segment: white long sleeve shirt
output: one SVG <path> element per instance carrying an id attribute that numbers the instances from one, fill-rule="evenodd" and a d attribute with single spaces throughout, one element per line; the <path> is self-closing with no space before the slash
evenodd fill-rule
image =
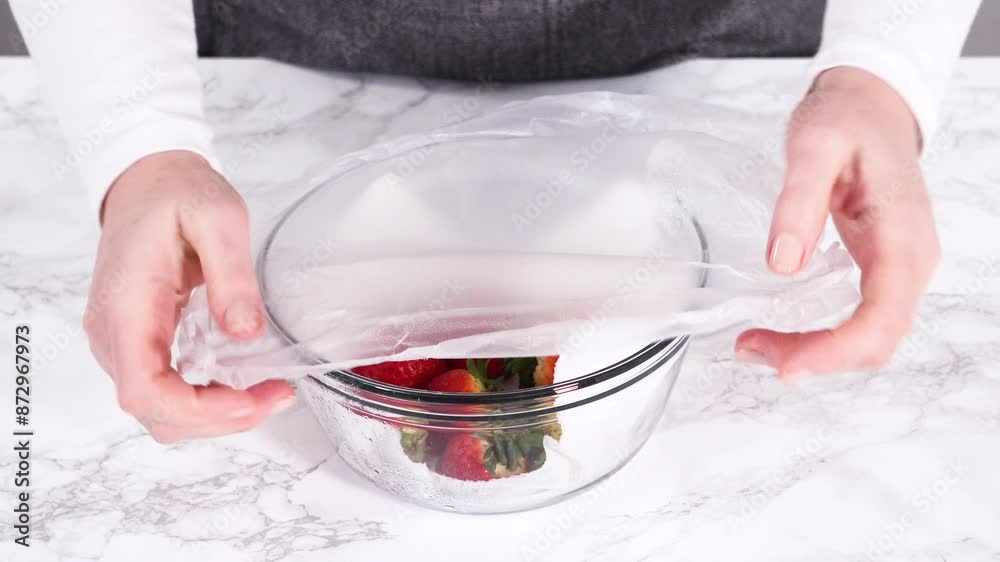
<path id="1" fill-rule="evenodd" d="M 197 50 L 192 0 L 9 0 L 29 50 L 39 69 L 44 96 L 55 112 L 70 147 L 66 161 L 53 165 L 57 176 L 79 172 L 95 210 L 100 208 L 109 185 L 129 166 L 146 154 L 182 148 L 203 156 L 219 170 L 212 146 L 212 131 L 203 118 L 201 82 L 196 68 Z M 886 80 L 910 106 L 925 139 L 936 131 L 940 102 L 981 0 L 828 0 L 821 45 L 810 71 L 812 77 L 831 67 L 850 66 L 864 69 Z"/>

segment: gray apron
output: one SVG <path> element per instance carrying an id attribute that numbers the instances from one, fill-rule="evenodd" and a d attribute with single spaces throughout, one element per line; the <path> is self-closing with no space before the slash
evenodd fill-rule
<path id="1" fill-rule="evenodd" d="M 206 56 L 265 57 L 314 68 L 399 74 L 470 80 L 488 76 L 497 81 L 527 81 L 603 76 L 627 73 L 697 57 L 809 56 L 819 45 L 825 0 L 274 0 L 194 0 L 200 55 Z"/>

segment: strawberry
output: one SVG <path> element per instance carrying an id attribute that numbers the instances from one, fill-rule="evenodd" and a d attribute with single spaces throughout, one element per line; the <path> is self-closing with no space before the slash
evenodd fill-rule
<path id="1" fill-rule="evenodd" d="M 469 359 L 466 369 L 453 369 L 440 374 L 431 379 L 424 388 L 432 391 L 458 393 L 476 393 L 496 390 L 503 381 L 499 379 L 492 379 L 485 376 L 486 362 L 477 362 Z"/>
<path id="2" fill-rule="evenodd" d="M 524 456 L 513 441 L 505 437 L 502 432 L 462 434 L 451 437 L 436 466 L 436 471 L 440 474 L 461 480 L 476 481 L 484 481 L 522 473 L 527 469 L 527 462 Z"/>
<path id="3" fill-rule="evenodd" d="M 447 363 L 440 359 L 421 359 L 416 360 L 393 362 L 387 362 L 373 365 L 354 367 L 353 372 L 361 376 L 389 384 L 411 388 L 421 387 L 435 376 L 447 370 Z"/>
<path id="4" fill-rule="evenodd" d="M 541 357 L 537 358 L 537 364 L 533 373 L 533 378 L 534 386 L 546 386 L 554 384 L 554 369 L 559 356 L 549 356 L 547 357 Z"/>
<path id="5" fill-rule="evenodd" d="M 483 380 L 464 369 L 452 369 L 436 376 L 429 381 L 424 388 L 432 391 L 456 393 L 473 393 L 486 392 L 486 386 Z"/>
<path id="6" fill-rule="evenodd" d="M 492 445 L 486 440 L 471 434 L 461 434 L 455 436 L 449 441 L 436 466 L 436 470 L 439 474 L 462 480 L 473 481 L 487 481 L 495 478 L 496 459 L 492 452 Z M 488 467 L 493 468 L 492 472 Z"/>
<path id="7" fill-rule="evenodd" d="M 455 435 L 448 442 L 435 468 L 439 474 L 462 480 L 483 481 L 522 474 L 539 468 L 545 461 L 545 452 L 543 444 L 544 432 L 537 429 L 513 432 L 502 430 Z"/>

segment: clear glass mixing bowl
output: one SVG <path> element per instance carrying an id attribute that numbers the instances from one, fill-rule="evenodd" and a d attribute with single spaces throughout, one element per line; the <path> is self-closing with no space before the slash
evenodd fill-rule
<path id="1" fill-rule="evenodd" d="M 706 283 L 708 253 L 704 234 L 659 176 L 651 174 L 647 139 L 626 136 L 612 144 L 549 203 L 537 223 L 519 233 L 511 218 L 555 179 L 563 176 L 580 149 L 578 136 L 512 139 L 486 136 L 393 154 L 348 168 L 310 192 L 285 213 L 266 240 L 257 265 L 270 324 L 303 363 L 328 364 L 331 356 L 385 357 L 385 353 L 498 330 L 513 333 L 537 323 L 584 314 L 575 304 L 606 293 L 622 278 L 604 262 L 573 279 L 582 287 L 568 295 L 552 265 L 560 255 L 559 269 L 576 257 L 623 256 L 646 259 L 653 248 L 679 268 L 653 297 L 683 312 L 697 306 L 686 290 Z M 592 485 L 624 465 L 647 440 L 660 419 L 689 342 L 687 336 L 660 341 L 609 345 L 600 358 L 582 360 L 551 386 L 473 394 L 450 394 L 386 385 L 343 370 L 305 378 L 297 386 L 345 462 L 376 485 L 396 495 L 433 508 L 464 513 L 510 512 L 541 506 Z M 420 317 L 452 279 L 447 261 L 463 255 L 455 275 L 466 287 L 451 298 L 458 321 L 385 326 L 384 317 Z M 490 478 L 440 470 L 445 449 L 457 440 L 473 439 Z M 382 268 L 376 278 L 357 276 L 356 260 L 377 261 Z M 461 277 L 480 255 L 492 256 L 483 270 L 497 274 Z M 493 312 L 546 310 L 536 316 L 513 314 L 498 324 Z M 407 166 L 412 156 L 420 156 L 420 165 Z M 488 351 L 509 357 L 517 356 L 494 348 Z"/>
<path id="2" fill-rule="evenodd" d="M 539 507 L 591 486 L 623 466 L 649 438 L 663 412 L 689 342 L 687 336 L 651 344 L 614 364 L 588 374 L 546 387 L 488 393 L 464 394 L 442 393 L 394 386 L 367 379 L 343 370 L 304 380 L 298 389 L 331 439 L 340 457 L 358 473 L 388 492 L 432 508 L 463 513 L 503 513 Z M 427 447 L 433 449 L 463 433 L 485 441 L 511 465 L 510 454 L 501 450 L 529 434 L 544 436 L 532 456 L 544 455 L 544 464 L 528 472 L 484 481 L 473 481 L 440 475 L 426 466 Z"/>

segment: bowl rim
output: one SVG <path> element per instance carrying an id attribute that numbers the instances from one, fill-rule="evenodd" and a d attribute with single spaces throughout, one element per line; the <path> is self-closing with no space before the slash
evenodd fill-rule
<path id="1" fill-rule="evenodd" d="M 318 375 L 309 375 L 313 379 L 330 389 L 319 377 L 326 378 L 345 384 L 353 389 L 370 392 L 378 396 L 421 403 L 446 405 L 451 404 L 501 404 L 528 400 L 549 398 L 595 385 L 631 371 L 661 353 L 665 353 L 664 361 L 668 361 L 681 351 L 689 339 L 688 335 L 655 342 L 608 366 L 575 378 L 540 387 L 495 391 L 487 393 L 453 393 L 398 386 L 367 378 L 347 370 L 334 370 Z"/>
<path id="2" fill-rule="evenodd" d="M 595 402 L 617 393 L 641 381 L 686 351 L 690 336 L 681 336 L 660 341 L 649 345 L 627 358 L 593 373 L 544 387 L 485 393 L 449 393 L 407 388 L 378 382 L 347 371 L 332 371 L 319 376 L 309 375 L 306 380 L 343 398 L 374 409 L 382 413 L 408 418 L 418 417 L 420 421 L 410 421 L 413 426 L 439 421 L 456 423 L 471 422 L 492 422 L 522 419 L 543 419 L 549 415 Z M 618 378 L 644 364 L 645 368 L 640 372 L 618 384 L 592 395 L 557 403 L 551 400 L 560 395 L 571 397 L 575 391 Z M 420 406 L 447 406 L 458 405 L 497 406 L 528 403 L 519 409 L 468 413 L 437 412 L 419 409 Z M 355 394 L 358 389 L 368 390 L 378 399 L 388 398 L 402 403 L 395 404 Z M 349 390 L 323 380 L 324 377 L 345 384 Z M 506 425 L 503 429 L 512 430 L 519 427 Z M 366 387 L 381 387 L 386 390 L 372 390 Z M 441 430 L 440 426 L 429 425 L 428 428 Z M 527 425 L 535 425 L 536 421 L 530 421 Z M 676 380 L 670 382 L 671 388 Z"/>

